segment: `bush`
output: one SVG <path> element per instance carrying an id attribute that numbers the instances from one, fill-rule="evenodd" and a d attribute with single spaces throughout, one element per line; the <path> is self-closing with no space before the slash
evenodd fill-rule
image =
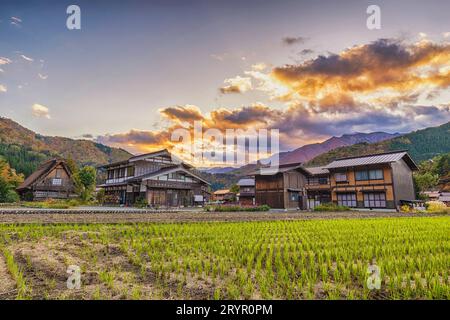
<path id="1" fill-rule="evenodd" d="M 266 205 L 247 207 L 238 206 L 232 205 L 228 205 L 230 206 L 206 206 L 204 209 L 209 212 L 251 212 L 268 211 L 270 210 L 270 206 Z"/>
<path id="2" fill-rule="evenodd" d="M 138 196 L 140 197 L 137 197 L 135 202 L 134 205 L 136 207 L 140 208 L 144 208 L 148 206 L 148 204 L 146 198 L 142 196 Z"/>
<path id="3" fill-rule="evenodd" d="M 435 213 L 440 212 L 449 212 L 450 208 L 447 207 L 446 204 L 440 201 L 430 201 L 426 203 L 427 212 Z"/>
<path id="4" fill-rule="evenodd" d="M 96 195 L 96 199 L 99 204 L 102 205 L 105 203 L 106 197 L 105 193 L 105 189 L 101 189 L 97 191 Z"/>
<path id="5" fill-rule="evenodd" d="M 350 209 L 349 207 L 335 204 L 336 203 L 324 203 L 314 207 L 314 211 L 349 211 Z"/>
<path id="6" fill-rule="evenodd" d="M 409 213 L 414 211 L 413 210 L 409 205 L 403 205 L 400 207 L 400 211 L 405 213 Z"/>
<path id="7" fill-rule="evenodd" d="M 24 202 L 23 201 L 22 206 L 33 208 L 54 209 L 67 209 L 71 207 L 68 202 L 69 201 L 61 200 L 48 199 L 44 201 Z"/>

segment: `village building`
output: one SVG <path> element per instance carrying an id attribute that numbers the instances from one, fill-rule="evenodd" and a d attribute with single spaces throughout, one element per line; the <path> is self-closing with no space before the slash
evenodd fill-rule
<path id="1" fill-rule="evenodd" d="M 223 203 L 230 202 L 234 202 L 236 199 L 236 194 L 228 189 L 218 189 L 220 190 L 216 190 L 213 194 L 213 200 L 219 202 Z"/>
<path id="2" fill-rule="evenodd" d="M 255 205 L 255 179 L 253 178 L 244 178 L 239 180 L 237 184 L 239 188 L 239 192 L 237 195 L 237 200 L 240 205 L 244 206 L 248 206 Z"/>
<path id="3" fill-rule="evenodd" d="M 192 166 L 181 161 L 165 149 L 159 151 L 131 157 L 127 160 L 106 165 L 99 168 L 106 171 L 106 182 L 98 186 L 105 190 L 105 201 L 110 204 L 131 205 L 135 204 L 137 201 L 145 203 L 152 207 L 183 207 L 203 204 L 208 201 L 210 197 L 209 188 L 209 183 L 197 174 Z"/>
<path id="4" fill-rule="evenodd" d="M 418 169 L 417 166 L 406 151 L 395 151 L 386 153 L 338 159 L 323 167 L 330 172 L 331 201 L 335 203 L 353 208 L 378 209 L 382 208 L 391 209 L 396 209 L 402 203 L 399 201 L 411 201 L 415 200 L 415 194 L 413 180 L 413 171 Z"/>
<path id="5" fill-rule="evenodd" d="M 306 167 L 305 169 L 309 174 L 307 177 L 306 189 L 307 191 L 307 208 L 312 210 L 318 205 L 331 202 L 331 192 L 330 175 L 329 171 L 323 167 Z"/>
<path id="6" fill-rule="evenodd" d="M 272 208 L 283 209 L 307 209 L 306 185 L 309 172 L 305 170 L 301 163 L 280 165 L 279 168 L 272 173 L 266 170 L 260 169 L 255 173 L 255 199 L 257 205 L 267 205 Z"/>
<path id="7" fill-rule="evenodd" d="M 415 201 L 415 195 L 412 172 L 418 168 L 406 151 L 397 151 L 385 153 L 338 159 L 324 166 L 318 167 L 304 167 L 301 163 L 280 165 L 272 174 L 263 174 L 260 170 L 255 173 L 255 197 L 257 206 L 266 204 L 273 208 L 293 209 L 291 208 L 312 209 L 319 204 L 328 203 L 333 203 L 353 208 L 370 209 L 397 209 L 403 201 Z"/>
<path id="8" fill-rule="evenodd" d="M 38 169 L 25 179 L 21 185 L 16 189 L 22 200 L 32 201 L 36 201 L 48 199 L 66 199 L 76 197 L 74 190 L 74 186 L 71 177 L 72 173 L 64 159 L 56 159 L 51 159 L 41 164 Z"/>

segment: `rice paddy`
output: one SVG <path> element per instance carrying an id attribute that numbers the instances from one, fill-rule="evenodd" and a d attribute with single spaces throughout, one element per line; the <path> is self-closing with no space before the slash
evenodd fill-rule
<path id="1" fill-rule="evenodd" d="M 0 291 L 0 298 L 37 299 L 450 299 L 450 216 L 434 217 L 394 218 L 242 222 L 101 224 L 56 224 L 0 225 L 0 252 L 7 271 L 1 277 L 15 283 L 15 289 L 5 294 Z M 67 268 L 71 265 L 80 266 L 80 289 L 67 289 Z M 372 274 L 373 266 L 379 271 L 380 289 L 370 287 L 376 274 Z"/>

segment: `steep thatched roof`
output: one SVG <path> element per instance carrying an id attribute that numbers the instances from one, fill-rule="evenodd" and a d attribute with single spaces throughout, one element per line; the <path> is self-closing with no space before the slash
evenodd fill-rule
<path id="1" fill-rule="evenodd" d="M 66 164 L 64 159 L 58 159 L 54 158 L 56 159 L 51 159 L 41 164 L 40 167 L 24 180 L 23 183 L 16 189 L 19 190 L 27 189 L 29 188 L 42 177 L 44 177 L 49 173 L 56 167 L 61 164 L 65 169 L 69 175 L 71 174 L 70 170 Z"/>

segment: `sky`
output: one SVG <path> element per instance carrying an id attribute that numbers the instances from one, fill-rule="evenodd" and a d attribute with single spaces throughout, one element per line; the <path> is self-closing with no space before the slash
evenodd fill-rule
<path id="1" fill-rule="evenodd" d="M 269 1 L 265 0 L 225 1 L 168 0 L 152 1 L 69 1 L 1 0 L 0 5 L 0 116 L 8 117 L 41 134 L 90 139 L 138 153 L 174 146 L 169 140 L 171 132 L 178 128 L 192 129 L 193 121 L 203 121 L 204 128 L 231 129 L 265 128 L 280 130 L 280 150 L 289 150 L 305 144 L 322 141 L 334 135 L 373 131 L 404 132 L 441 124 L 450 120 L 450 34 L 450 1 Z M 77 4 L 81 10 L 81 30 L 69 30 L 66 26 L 67 6 Z M 381 10 L 381 29 L 369 30 L 366 25 L 368 5 L 377 4 Z"/>

